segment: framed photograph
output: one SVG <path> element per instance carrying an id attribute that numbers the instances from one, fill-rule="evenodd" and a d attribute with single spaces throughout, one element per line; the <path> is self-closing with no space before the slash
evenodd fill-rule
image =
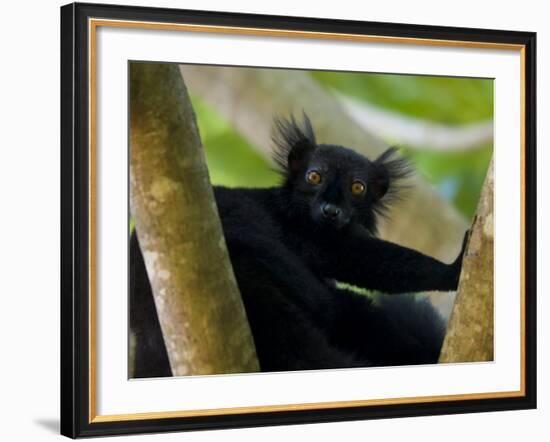
<path id="1" fill-rule="evenodd" d="M 61 434 L 74 437 L 273 425 L 536 408 L 536 250 L 535 33 L 89 4 L 72 4 L 61 7 Z"/>

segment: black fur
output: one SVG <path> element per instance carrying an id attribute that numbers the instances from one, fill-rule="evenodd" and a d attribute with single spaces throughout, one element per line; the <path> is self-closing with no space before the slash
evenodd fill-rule
<path id="1" fill-rule="evenodd" d="M 411 174 L 410 166 L 390 149 L 373 162 L 346 147 L 317 143 L 311 124 L 305 115 L 302 126 L 293 119 L 276 121 L 275 160 L 283 179 L 279 187 L 260 189 L 233 189 L 214 187 L 215 195 L 231 260 L 253 335 L 262 371 L 278 371 L 367 366 L 407 365 L 437 362 L 444 331 L 443 321 L 427 301 L 418 301 L 411 295 L 372 298 L 347 289 L 338 288 L 335 280 L 390 294 L 437 290 L 456 290 L 463 253 L 450 266 L 416 251 L 375 238 L 377 216 L 385 213 L 388 203 L 398 195 L 404 179 Z M 130 320 L 137 340 L 135 377 L 168 376 L 170 371 L 150 288 L 135 232 L 130 244 L 131 291 Z M 350 191 L 353 181 L 363 184 L 364 194 L 354 195 Z M 313 170 L 322 177 L 318 184 L 309 183 L 306 176 Z"/>

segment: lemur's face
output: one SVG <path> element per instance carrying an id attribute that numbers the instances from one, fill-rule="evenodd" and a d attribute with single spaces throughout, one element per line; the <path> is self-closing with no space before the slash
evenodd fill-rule
<path id="1" fill-rule="evenodd" d="M 314 149 L 294 176 L 293 181 L 293 196 L 296 203 L 307 206 L 308 215 L 315 224 L 330 227 L 339 230 L 353 222 L 360 222 L 371 214 L 372 196 L 369 187 L 370 178 L 369 171 L 372 167 L 371 161 L 349 149 L 331 145 L 319 145 Z"/>
<path id="2" fill-rule="evenodd" d="M 275 145 L 274 158 L 285 180 L 284 187 L 289 193 L 289 211 L 302 222 L 335 230 L 340 230 L 350 225 L 359 224 L 372 233 L 376 232 L 376 215 L 384 212 L 388 197 L 384 198 L 388 192 L 395 194 L 397 181 L 408 176 L 411 171 L 407 162 L 403 158 L 394 158 L 395 150 L 389 149 L 373 161 L 350 149 L 341 146 L 325 144 L 317 144 L 309 119 L 304 114 L 304 121 L 300 127 L 293 118 L 289 120 L 276 120 L 276 131 L 273 138 Z"/>

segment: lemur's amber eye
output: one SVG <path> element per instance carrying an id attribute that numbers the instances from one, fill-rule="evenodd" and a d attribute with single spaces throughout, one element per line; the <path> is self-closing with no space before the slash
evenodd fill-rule
<path id="1" fill-rule="evenodd" d="M 307 182 L 313 185 L 317 185 L 321 183 L 322 177 L 321 179 L 321 175 L 318 171 L 314 170 L 312 170 L 308 172 L 306 176 Z"/>
<path id="2" fill-rule="evenodd" d="M 365 184 L 362 182 L 357 180 L 353 182 L 351 186 L 351 193 L 354 195 L 358 196 L 363 194 L 365 190 Z"/>

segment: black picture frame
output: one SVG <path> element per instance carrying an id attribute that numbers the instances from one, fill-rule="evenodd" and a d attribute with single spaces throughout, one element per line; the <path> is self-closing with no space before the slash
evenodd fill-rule
<path id="1" fill-rule="evenodd" d="M 61 434 L 72 438 L 90 436 L 275 425 L 461 413 L 536 408 L 536 124 L 536 33 L 525 32 L 321 19 L 109 5 L 83 4 L 74 3 L 61 7 Z M 525 240 L 524 273 L 525 308 L 524 359 L 524 396 L 430 402 L 282 411 L 155 419 L 96 421 L 90 418 L 89 334 L 90 330 L 89 282 L 90 248 L 88 232 L 90 223 L 89 202 L 90 198 L 88 141 L 89 135 L 89 81 L 88 74 L 89 52 L 89 27 L 87 21 L 92 18 L 169 23 L 180 23 L 247 28 L 384 36 L 465 42 L 510 44 L 524 46 L 524 200 L 525 204 L 524 223 Z"/>

